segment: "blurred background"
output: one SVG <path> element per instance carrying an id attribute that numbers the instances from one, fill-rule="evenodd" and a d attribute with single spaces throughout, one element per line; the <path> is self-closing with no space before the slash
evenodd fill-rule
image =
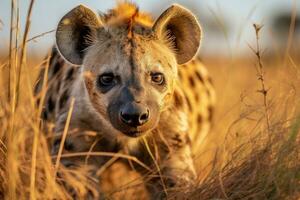
<path id="1" fill-rule="evenodd" d="M 203 28 L 204 33 L 203 36 L 202 48 L 200 52 L 202 56 L 220 55 L 221 56 L 238 56 L 248 54 L 249 50 L 248 44 L 252 44 L 255 38 L 252 23 L 258 23 L 264 25 L 262 36 L 262 41 L 268 53 L 274 53 L 283 50 L 287 44 L 287 40 L 291 21 L 291 14 L 296 15 L 296 25 L 293 36 L 292 49 L 300 45 L 300 2 L 297 0 L 198 0 L 135 0 L 134 2 L 138 4 L 141 10 L 152 13 L 155 19 L 165 9 L 173 3 L 178 3 L 192 10 L 197 16 Z M 58 1 L 40 0 L 36 0 L 34 5 L 29 38 L 48 31 L 54 30 L 60 18 L 68 11 L 80 3 L 88 6 L 92 8 L 96 11 L 104 12 L 115 5 L 117 1 L 109 0 L 64 0 Z M 6 54 L 8 48 L 10 27 L 10 0 L 0 0 L 0 51 Z M 38 42 L 29 44 L 29 53 L 40 56 L 44 56 L 49 48 L 54 43 L 54 34 L 52 33 L 36 40 Z M 22 0 L 20 3 L 20 22 L 21 30 L 24 30 L 29 0 Z"/>

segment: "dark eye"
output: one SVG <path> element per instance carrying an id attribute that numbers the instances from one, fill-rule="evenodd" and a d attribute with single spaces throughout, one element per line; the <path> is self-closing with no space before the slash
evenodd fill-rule
<path id="1" fill-rule="evenodd" d="M 108 73 L 100 75 L 98 80 L 99 86 L 103 87 L 112 86 L 115 82 L 115 76 L 111 73 Z"/>
<path id="2" fill-rule="evenodd" d="M 153 83 L 160 85 L 164 84 L 165 80 L 164 75 L 161 73 L 154 73 L 152 74 L 151 75 L 151 79 Z"/>

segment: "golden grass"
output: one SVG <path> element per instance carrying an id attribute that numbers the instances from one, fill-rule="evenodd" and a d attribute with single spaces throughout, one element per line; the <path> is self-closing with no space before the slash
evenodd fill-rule
<path id="1" fill-rule="evenodd" d="M 299 94 L 300 76 L 298 60 L 287 52 L 279 58 L 272 57 L 268 60 L 264 60 L 259 45 L 259 27 L 256 26 L 257 45 L 253 48 L 254 53 L 253 57 L 230 59 L 219 57 L 203 58 L 214 80 L 218 96 L 215 119 L 213 129 L 203 146 L 195 156 L 195 160 L 199 176 L 198 183 L 194 188 L 184 189 L 179 188 L 168 198 L 190 199 L 300 199 L 300 140 L 298 135 L 300 127 L 299 102 L 300 98 Z M 100 152 L 80 152 L 69 155 L 59 153 L 57 157 L 51 156 L 47 144 L 51 134 L 45 134 L 41 129 L 41 123 L 40 117 L 42 103 L 36 108 L 33 93 L 34 80 L 38 70 L 40 61 L 27 60 L 26 47 L 27 43 L 33 40 L 26 37 L 30 27 L 30 17 L 34 0 L 28 11 L 27 23 L 25 31 L 19 39 L 19 14 L 17 1 L 12 0 L 12 13 L 11 20 L 12 24 L 10 41 L 9 58 L 0 62 L 0 76 L 2 80 L 0 98 L 0 199 L 71 199 L 75 196 L 79 199 L 85 199 L 87 194 L 97 196 L 97 188 L 101 183 L 89 176 L 90 167 L 85 165 L 76 168 L 68 169 L 59 164 L 60 157 L 81 156 L 104 156 L 112 157 L 110 165 L 118 157 L 139 163 L 142 167 L 148 168 L 135 158 L 121 153 L 117 154 Z M 101 169 L 101 173 L 105 171 L 104 177 L 108 177 L 114 184 L 103 185 L 103 190 L 108 192 L 104 198 L 118 198 L 137 199 L 146 198 L 144 194 L 139 194 L 136 188 L 141 188 L 141 179 L 128 178 L 132 173 L 125 170 L 123 174 L 123 181 L 118 174 L 121 170 L 119 164 Z M 130 197 L 133 193 L 140 196 Z"/>

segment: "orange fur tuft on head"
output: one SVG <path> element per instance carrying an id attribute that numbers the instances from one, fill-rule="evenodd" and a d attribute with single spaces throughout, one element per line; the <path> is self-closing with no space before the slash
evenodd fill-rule
<path id="1" fill-rule="evenodd" d="M 104 23 L 108 25 L 120 24 L 125 22 L 136 23 L 142 24 L 142 25 L 151 27 L 153 25 L 153 21 L 151 15 L 143 12 L 139 12 L 138 6 L 135 4 L 131 2 L 127 1 L 118 1 L 118 2 L 117 6 L 113 9 L 110 10 L 106 13 L 101 16 L 101 18 Z"/>

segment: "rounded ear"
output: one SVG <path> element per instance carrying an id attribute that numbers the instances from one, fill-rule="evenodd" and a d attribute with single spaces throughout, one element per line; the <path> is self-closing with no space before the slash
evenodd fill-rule
<path id="1" fill-rule="evenodd" d="M 195 16 L 188 10 L 179 5 L 174 4 L 161 14 L 154 24 L 153 29 L 158 38 L 171 42 L 171 47 L 176 50 L 176 58 L 178 64 L 183 64 L 189 61 L 196 55 L 198 50 L 200 46 L 201 34 L 201 29 L 199 24 Z"/>
<path id="2" fill-rule="evenodd" d="M 97 30 L 101 25 L 100 18 L 99 20 L 98 15 L 88 8 L 82 5 L 79 5 L 66 14 L 60 21 L 57 27 L 56 36 L 56 44 L 59 51 L 66 60 L 72 64 L 77 65 L 81 65 L 83 61 L 85 50 L 87 48 L 93 43 L 96 38 Z"/>

